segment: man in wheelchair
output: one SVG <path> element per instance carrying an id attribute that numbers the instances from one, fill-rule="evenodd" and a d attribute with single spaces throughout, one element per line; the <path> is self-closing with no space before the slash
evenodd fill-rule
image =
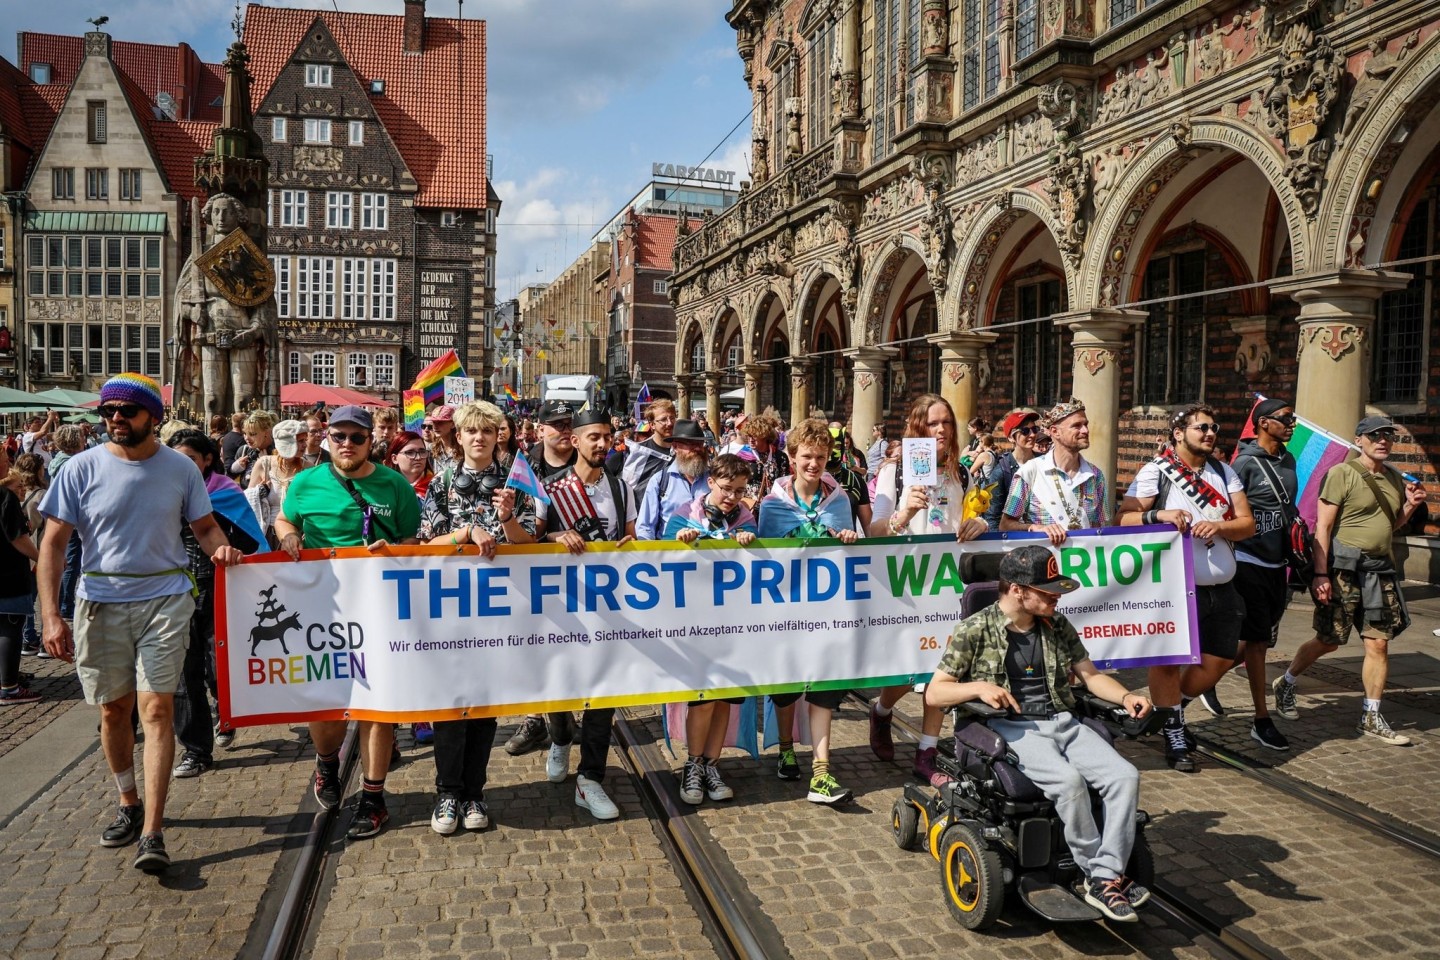
<path id="1" fill-rule="evenodd" d="M 1072 672 L 1094 696 L 1120 704 L 1131 717 L 1141 718 L 1152 710 L 1149 700 L 1126 690 L 1115 678 L 1097 670 L 1069 620 L 1054 611 L 1060 596 L 1078 588 L 1078 583 L 1060 575 L 1055 556 L 1039 545 L 1016 548 L 1004 557 L 999 566 L 999 600 L 957 624 L 924 697 L 929 705 L 946 709 L 977 701 L 1009 714 L 984 721 L 1007 742 L 1020 770 L 1053 802 L 1077 867 L 1084 875 L 1084 900 L 1113 921 L 1138 921 L 1135 909 L 1149 900 L 1149 890 L 1123 875 L 1135 841 L 1139 778 L 1137 770 L 1117 753 L 1107 740 L 1079 720 L 1069 680 Z M 1103 807 L 1103 827 L 1097 825 L 1088 788 L 1097 790 Z"/>

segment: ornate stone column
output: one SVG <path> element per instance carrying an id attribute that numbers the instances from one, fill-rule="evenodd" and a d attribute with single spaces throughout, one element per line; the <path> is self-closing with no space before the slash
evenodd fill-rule
<path id="1" fill-rule="evenodd" d="M 766 368 L 763 364 L 752 363 L 743 366 L 745 399 L 744 400 L 744 411 L 747 416 L 752 416 L 760 412 L 761 384 Z"/>
<path id="2" fill-rule="evenodd" d="M 926 339 L 940 350 L 941 372 L 941 394 L 952 406 L 956 419 L 957 429 L 963 431 L 966 423 L 976 414 L 982 354 L 984 348 L 999 338 L 997 333 L 980 330 L 934 334 Z"/>
<path id="3" fill-rule="evenodd" d="M 690 374 L 677 374 L 676 379 L 678 397 L 676 399 L 678 419 L 688 419 L 691 415 L 691 397 L 695 376 Z"/>
<path id="4" fill-rule="evenodd" d="M 1352 437 L 1355 425 L 1362 416 L 1369 392 L 1371 344 L 1377 301 L 1384 293 L 1405 287 L 1411 277 L 1397 272 L 1346 269 L 1287 278 L 1271 285 L 1272 292 L 1290 296 L 1300 307 L 1298 348 L 1299 368 L 1295 404 L 1298 413 L 1342 437 Z"/>
<path id="5" fill-rule="evenodd" d="M 704 382 L 706 398 L 706 416 L 712 430 L 718 431 L 720 422 L 720 395 L 723 375 L 719 372 L 712 371 L 704 373 Z"/>
<path id="6" fill-rule="evenodd" d="M 897 354 L 896 350 L 871 347 L 861 347 L 846 351 L 844 355 L 851 359 L 854 368 L 851 424 L 851 435 L 863 450 L 868 447 L 871 430 L 874 424 L 882 421 L 884 413 L 882 403 L 884 382 L 889 360 Z"/>
<path id="7" fill-rule="evenodd" d="M 835 170 L 847 173 L 857 173 L 863 168 L 863 150 L 867 123 L 861 111 L 860 41 L 862 29 L 860 3 L 851 3 L 840 16 L 838 23 L 840 62 L 833 80 L 832 98 L 838 105 L 834 126 Z"/>
<path id="8" fill-rule="evenodd" d="M 1134 331 L 1148 316 L 1145 311 L 1097 308 L 1058 315 L 1054 321 L 1056 326 L 1069 329 L 1073 336 L 1073 394 L 1085 404 L 1091 428 L 1089 449 L 1084 456 L 1103 471 L 1113 491 L 1116 487 L 1117 437 L 1119 430 L 1120 354 L 1129 346 Z"/>
<path id="9" fill-rule="evenodd" d="M 807 358 L 791 358 L 788 362 L 791 369 L 791 404 L 790 417 L 788 426 L 792 427 L 809 416 L 810 404 L 812 362 Z"/>

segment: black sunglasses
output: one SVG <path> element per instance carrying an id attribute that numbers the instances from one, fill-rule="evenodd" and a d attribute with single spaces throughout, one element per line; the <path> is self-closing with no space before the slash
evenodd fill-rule
<path id="1" fill-rule="evenodd" d="M 98 407 L 97 412 L 103 421 L 113 420 L 118 416 L 127 420 L 134 419 L 143 408 L 140 404 L 109 404 Z"/>
<path id="2" fill-rule="evenodd" d="M 1018 428 L 1018 432 L 1023 436 L 1028 437 L 1034 436 L 1043 432 L 1041 427 L 1032 425 Z"/>
<path id="3" fill-rule="evenodd" d="M 1269 416 L 1262 417 L 1262 419 L 1267 419 L 1280 424 L 1286 427 L 1291 427 L 1295 425 L 1297 421 L 1295 414 L 1291 414 L 1283 417 Z"/>
<path id="4" fill-rule="evenodd" d="M 370 434 L 363 432 L 349 432 L 329 430 L 329 438 L 332 443 L 338 444 L 348 442 L 353 445 L 358 446 L 362 445 L 368 442 L 370 438 Z"/>
<path id="5" fill-rule="evenodd" d="M 1203 434 L 1212 433 L 1218 434 L 1220 428 L 1218 424 L 1214 423 L 1196 423 L 1189 426 Z"/>
<path id="6" fill-rule="evenodd" d="M 1364 434 L 1364 436 L 1372 442 L 1390 441 L 1393 442 L 1398 435 L 1396 431 L 1388 428 L 1384 428 Z"/>

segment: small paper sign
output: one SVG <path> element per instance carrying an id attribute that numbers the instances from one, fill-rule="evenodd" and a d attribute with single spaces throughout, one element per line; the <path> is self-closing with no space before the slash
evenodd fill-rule
<path id="1" fill-rule="evenodd" d="M 914 486 L 930 487 L 937 485 L 937 451 L 935 438 L 906 438 L 902 442 L 903 485 L 907 487 Z"/>
<path id="2" fill-rule="evenodd" d="M 404 429 L 418 434 L 422 432 L 425 412 L 424 390 L 404 390 L 402 394 L 402 399 L 404 415 Z"/>
<path id="3" fill-rule="evenodd" d="M 475 384 L 473 378 L 445 376 L 444 397 L 445 405 L 458 408 L 475 400 Z"/>

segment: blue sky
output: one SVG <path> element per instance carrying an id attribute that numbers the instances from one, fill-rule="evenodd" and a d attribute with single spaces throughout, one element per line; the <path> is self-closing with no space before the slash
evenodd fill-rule
<path id="1" fill-rule="evenodd" d="M 648 180 L 652 161 L 696 165 L 719 144 L 706 166 L 733 169 L 746 178 L 749 143 L 748 122 L 722 145 L 721 139 L 751 109 L 732 30 L 723 20 L 729 0 L 469 0 L 463 15 L 489 21 L 489 149 L 495 160 L 494 187 L 504 203 L 499 223 L 497 297 L 507 299 L 526 283 L 550 280 L 583 252 L 597 225 L 605 222 Z M 19 0 L 0 0 L 0 55 L 14 62 L 17 30 L 78 35 L 88 29 L 87 18 L 108 14 L 106 29 L 115 39 L 160 43 L 189 42 L 207 61 L 219 61 L 229 40 L 234 0 L 50 0 L 40 5 Z M 313 0 L 272 5 L 389 13 L 402 13 L 404 0 Z M 428 15 L 454 17 L 459 9 L 458 0 L 428 0 Z"/>

